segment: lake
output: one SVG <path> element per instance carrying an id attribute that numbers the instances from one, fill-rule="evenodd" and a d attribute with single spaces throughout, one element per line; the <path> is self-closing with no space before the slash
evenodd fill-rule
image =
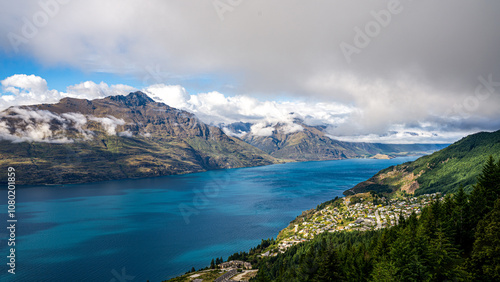
<path id="1" fill-rule="evenodd" d="M 367 179 L 383 168 L 413 160 L 418 157 L 406 157 L 388 160 L 358 159 L 330 161 L 291 163 L 259 167 L 221 170 L 183 175 L 152 178 L 112 181 L 77 185 L 22 187 L 16 188 L 16 275 L 7 273 L 6 258 L 9 254 L 6 239 L 8 235 L 4 227 L 1 232 L 0 251 L 4 259 L 0 275 L 0 281 L 118 281 L 126 274 L 128 281 L 162 281 L 184 273 L 193 267 L 197 269 L 209 265 L 212 258 L 223 256 L 225 261 L 229 255 L 239 251 L 246 251 L 259 244 L 262 238 L 274 237 L 304 210 L 315 208 L 318 204 L 342 195 L 342 192 Z M 2 222 L 7 226 L 6 199 L 0 206 L 2 213 Z M 1 193 L 7 194 L 5 186 Z"/>

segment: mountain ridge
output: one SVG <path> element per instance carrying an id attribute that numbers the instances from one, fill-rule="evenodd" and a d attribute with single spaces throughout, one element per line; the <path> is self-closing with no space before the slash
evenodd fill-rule
<path id="1" fill-rule="evenodd" d="M 445 147 L 449 144 L 392 144 L 370 143 L 363 143 L 339 141 L 330 137 L 317 126 L 310 126 L 300 122 L 294 124 L 301 127 L 301 129 L 290 133 L 283 129 L 284 126 L 279 123 L 273 126 L 271 134 L 261 136 L 248 133 L 241 137 L 242 140 L 264 151 L 272 156 L 279 158 L 287 158 L 299 161 L 324 160 L 334 160 L 352 158 L 361 158 L 374 157 L 377 155 L 385 155 L 390 158 L 401 156 L 426 154 Z"/>
<path id="2" fill-rule="evenodd" d="M 490 155 L 497 159 L 500 158 L 500 130 L 493 132 L 481 132 L 467 136 L 443 149 L 434 153 L 420 158 L 412 162 L 390 167 L 380 171 L 371 178 L 358 184 L 352 188 L 344 192 L 344 195 L 349 195 L 371 191 L 387 193 L 392 193 L 401 190 L 411 194 L 421 194 L 439 192 L 447 193 L 456 191 L 461 185 L 467 190 L 471 190 L 476 178 L 481 172 L 481 165 L 487 160 Z"/>
<path id="3" fill-rule="evenodd" d="M 243 167 L 265 165 L 282 162 L 251 146 L 227 135 L 218 128 L 204 124 L 192 114 L 154 101 L 142 92 L 135 92 L 125 96 L 121 95 L 92 100 L 69 98 L 64 98 L 58 103 L 16 107 L 11 107 L 0 114 L 0 135 L 3 139 L 0 143 L 1 167 L 14 166 L 18 172 L 18 184 L 60 184 L 79 183 L 128 178 L 157 176 L 204 171 L 213 169 Z M 6 183 L 6 178 L 2 175 L 1 181 Z"/>
<path id="4" fill-rule="evenodd" d="M 214 169 L 245 167 L 281 163 L 291 161 L 331 160 L 351 158 L 376 157 L 385 158 L 413 154 L 424 154 L 444 145 L 404 145 L 352 143 L 330 139 L 320 128 L 300 123 L 301 130 L 295 125 L 287 129 L 285 124 L 278 124 L 271 136 L 251 137 L 247 134 L 241 138 L 227 135 L 222 128 L 205 124 L 193 114 L 155 101 L 143 92 L 138 91 L 125 95 L 109 96 L 104 98 L 91 100 L 66 97 L 54 104 L 46 104 L 12 107 L 0 112 L 0 167 L 17 166 L 21 171 L 20 184 L 55 184 L 78 183 L 127 178 L 146 177 L 196 172 Z M 250 129 L 251 125 L 247 123 L 239 123 L 233 128 Z M 0 182 L 5 182 L 6 178 L 2 175 Z"/>

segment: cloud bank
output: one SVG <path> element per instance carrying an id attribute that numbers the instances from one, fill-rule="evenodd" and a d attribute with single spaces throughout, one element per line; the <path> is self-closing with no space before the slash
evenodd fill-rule
<path id="1" fill-rule="evenodd" d="M 222 11 L 211 1 L 129 1 L 109 0 L 105 6 L 99 1 L 32 0 L 34 1 L 0 1 L 0 35 L 0 49 L 3 54 L 29 57 L 48 67 L 63 66 L 93 73 L 102 72 L 134 77 L 159 99 L 177 107 L 189 109 L 208 122 L 280 119 L 291 110 L 315 122 L 332 124 L 332 135 L 344 138 L 357 138 L 361 136 L 385 136 L 391 131 L 432 132 L 443 135 L 454 132 L 462 134 L 499 128 L 500 82 L 500 35 L 498 31 L 500 2 L 483 0 L 475 1 L 460 0 L 428 1 L 391 0 L 361 1 L 303 1 L 289 0 L 222 1 L 231 7 Z M 129 87 L 92 84 L 69 87 L 66 93 L 53 92 L 42 79 L 19 76 L 2 82 L 5 91 L 15 96 L 2 95 L 1 106 L 57 100 L 61 96 L 75 95 L 99 97 L 120 93 Z M 189 88 L 193 85 L 204 89 L 188 95 L 179 84 Z M 347 44 L 354 47 L 349 54 L 341 47 Z M 337 109 L 339 105 L 350 110 L 347 114 Z M 46 21 L 40 22 L 40 14 L 46 14 Z M 31 97 L 36 91 L 41 97 Z"/>
<path id="2" fill-rule="evenodd" d="M 76 141 L 83 141 L 92 139 L 95 134 L 95 129 L 101 130 L 109 135 L 116 135 L 130 137 L 133 135 L 128 131 L 117 132 L 117 127 L 121 125 L 125 125 L 125 121 L 111 116 L 105 117 L 97 117 L 90 115 L 86 116 L 79 113 L 64 113 L 60 115 L 44 110 L 39 110 L 26 107 L 20 107 L 14 106 L 4 111 L 0 112 L 0 140 L 6 140 L 14 142 L 33 142 L 56 143 L 72 143 Z M 89 127 L 89 121 L 95 122 L 91 130 Z"/>
<path id="3" fill-rule="evenodd" d="M 500 96 L 492 85 L 488 90 L 488 83 L 482 83 L 478 78 L 478 87 L 482 90 L 481 95 L 473 94 L 463 96 L 459 102 L 452 104 L 446 97 L 436 96 L 428 96 L 425 88 L 416 86 L 413 95 L 419 99 L 408 99 L 393 94 L 395 90 L 406 91 L 402 88 L 395 88 L 382 83 L 367 84 L 352 79 L 344 84 L 347 91 L 352 91 L 359 103 L 351 104 L 328 101 L 319 101 L 315 99 L 295 99 L 295 101 L 284 101 L 260 100 L 247 95 L 227 96 L 216 91 L 191 95 L 182 86 L 158 84 L 142 89 L 155 100 L 193 113 L 206 123 L 217 125 L 239 122 L 247 122 L 255 124 L 251 129 L 252 135 L 267 136 L 271 135 L 277 122 L 282 124 L 282 130 L 289 133 L 301 130 L 296 120 L 312 126 L 325 126 L 329 136 L 334 139 L 357 142 L 412 143 L 451 143 L 469 134 L 484 130 L 489 131 L 500 129 L 500 112 L 496 111 L 500 103 Z M 240 138 L 245 132 L 234 132 L 223 126 L 226 133 Z M 449 107 L 441 107 L 445 103 Z"/>
<path id="4" fill-rule="evenodd" d="M 97 84 L 91 81 L 88 81 L 75 85 L 68 86 L 66 92 L 60 92 L 56 90 L 48 89 L 47 81 L 39 76 L 22 74 L 15 74 L 0 81 L 2 88 L 2 92 L 0 92 L 0 111 L 11 106 L 30 105 L 45 103 L 56 103 L 61 99 L 66 97 L 88 99 L 97 99 L 117 95 L 125 95 L 137 89 L 130 86 L 124 85 L 113 85 L 109 86 L 103 82 Z"/>
<path id="5" fill-rule="evenodd" d="M 500 120 L 497 108 L 498 102 L 497 85 L 492 76 L 478 79 L 478 92 L 464 97 L 460 104 L 450 105 L 447 111 L 443 111 L 439 105 L 446 102 L 444 97 L 435 97 L 431 98 L 419 93 L 426 93 L 426 89 L 422 86 L 413 95 L 420 97 L 418 102 L 393 95 L 394 88 L 382 83 L 375 85 L 367 85 L 352 79 L 344 83 L 347 91 L 352 91 L 359 102 L 354 104 L 299 98 L 281 101 L 260 99 L 247 95 L 228 96 L 216 91 L 204 93 L 190 94 L 180 85 L 155 84 L 141 89 L 156 101 L 196 114 L 203 122 L 214 125 L 220 125 L 227 134 L 241 137 L 245 132 L 234 132 L 225 126 L 237 122 L 252 123 L 251 133 L 260 136 L 270 136 L 277 123 L 285 134 L 303 130 L 298 123 L 302 122 L 307 125 L 326 127 L 326 131 L 332 138 L 348 141 L 381 142 L 390 143 L 415 143 L 452 142 L 468 134 L 482 130 L 494 130 L 500 128 Z M 125 95 L 138 89 L 125 85 L 108 85 L 103 82 L 98 84 L 89 81 L 67 87 L 67 92 L 61 92 L 49 89 L 44 78 L 33 75 L 18 74 L 8 77 L 1 81 L 3 91 L 0 96 L 0 110 L 15 106 L 45 103 L 55 103 L 65 97 L 88 99 L 102 98 L 113 95 Z M 116 135 L 116 127 L 124 124 L 111 117 L 88 118 L 103 125 L 108 134 Z M 74 123 L 78 129 L 85 124 L 87 117 L 68 115 L 61 117 Z M 42 127 L 36 132 L 43 132 Z"/>

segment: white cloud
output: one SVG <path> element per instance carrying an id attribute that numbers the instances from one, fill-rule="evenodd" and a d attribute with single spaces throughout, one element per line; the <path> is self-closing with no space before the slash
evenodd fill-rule
<path id="1" fill-rule="evenodd" d="M 369 39 L 369 44 L 352 57 L 352 63 L 348 64 L 339 46 L 343 41 L 352 44 L 356 35 L 355 27 L 363 28 L 374 19 L 372 14 L 387 8 L 387 1 L 323 1 L 314 5 L 301 1 L 245 1 L 224 14 L 225 21 L 221 20 L 211 1 L 200 2 L 151 0 L 148 5 L 136 0 L 129 1 L 109 0 L 106 6 L 97 0 L 75 1 L 61 6 L 56 15 L 50 17 L 48 24 L 39 29 L 24 43 L 19 46 L 20 51 L 49 66 L 66 65 L 89 71 L 102 71 L 136 74 L 141 81 L 145 76 L 151 81 L 165 82 L 170 76 L 157 75 L 156 67 L 174 76 L 216 75 L 239 87 L 241 92 L 254 92 L 280 95 L 282 90 L 304 96 L 318 95 L 337 96 L 335 92 L 318 92 L 306 82 L 319 71 L 350 73 L 361 79 L 383 78 L 389 80 L 396 74 L 419 70 L 418 79 L 429 79 L 426 83 L 445 88 L 463 88 L 481 72 L 499 74 L 497 50 L 500 44 L 497 28 L 499 20 L 496 13 L 500 4 L 493 1 L 458 1 L 422 2 L 401 1 L 402 13 L 391 17 L 390 23 L 374 37 Z M 0 6 L 0 34 L 16 33 L 22 37 L 25 20 L 33 22 L 33 16 L 44 12 L 37 1 L 1 1 Z M 1 36 L 0 47 L 7 52 L 13 52 L 13 47 L 7 36 Z M 447 15 L 447 22 L 442 22 L 442 15 Z M 441 36 L 458 33 L 462 36 Z"/>
<path id="2" fill-rule="evenodd" d="M 19 93 L 20 89 L 36 92 L 43 92 L 47 91 L 47 84 L 46 80 L 40 77 L 33 75 L 18 74 L 7 78 L 1 81 L 2 87 L 6 88 L 8 92 L 10 92 L 14 94 Z"/>
<path id="3" fill-rule="evenodd" d="M 41 103 L 53 103 L 58 101 L 65 96 L 55 90 L 49 90 L 47 86 L 47 82 L 42 78 L 34 75 L 16 74 L 1 81 L 3 92 L 0 97 L 2 98 L 0 101 L 0 111 L 10 106 L 21 105 L 29 105 Z"/>
<path id="4" fill-rule="evenodd" d="M 133 133 L 129 130 L 121 132 L 120 131 L 117 135 L 121 137 L 126 137 L 131 138 L 133 137 Z"/>
<path id="5" fill-rule="evenodd" d="M 179 85 L 174 85 L 156 84 L 148 87 L 143 90 L 150 95 L 150 97 L 156 101 L 160 101 L 172 107 L 179 108 L 179 109 L 188 107 L 187 100 L 189 100 L 189 95 L 183 87 Z"/>
<path id="6" fill-rule="evenodd" d="M 252 134 L 260 136 L 270 136 L 274 130 L 274 126 L 280 123 L 279 130 L 286 134 L 303 130 L 303 127 L 296 123 L 294 119 L 299 119 L 310 125 L 337 125 L 343 122 L 354 109 L 351 107 L 332 102 L 323 102 L 285 101 L 281 102 L 273 101 L 263 101 L 244 95 L 228 97 L 221 93 L 215 91 L 207 93 L 201 93 L 193 95 L 189 95 L 184 88 L 178 85 L 162 85 L 158 84 L 143 89 L 156 101 L 165 103 L 170 106 L 182 109 L 193 113 L 205 123 L 217 125 L 238 122 L 246 122 L 255 123 L 251 129 Z M 234 132 L 223 126 L 223 130 L 227 135 L 242 137 L 246 132 Z"/>
<path id="7" fill-rule="evenodd" d="M 25 109 L 14 107 L 9 110 L 0 113 L 0 139 L 13 141 L 14 142 L 29 142 L 66 143 L 74 142 L 66 134 L 68 127 L 72 126 L 72 122 L 66 120 L 62 117 L 48 111 Z M 8 121 L 14 122 L 13 126 L 9 125 Z"/>
<path id="8" fill-rule="evenodd" d="M 69 120 L 73 121 L 78 128 L 80 128 L 87 123 L 87 118 L 83 114 L 77 113 L 73 113 L 69 112 L 71 113 L 65 113 L 61 114 L 62 117 L 68 120 Z"/>
<path id="9" fill-rule="evenodd" d="M 478 132 L 474 131 L 465 132 L 467 131 L 453 132 L 433 132 L 417 130 L 413 131 L 406 131 L 400 132 L 396 131 L 381 135 L 373 134 L 350 136 L 338 136 L 326 135 L 333 139 L 349 142 L 383 143 L 390 144 L 426 143 L 431 144 L 446 144 L 454 142 L 466 136 Z"/>
<path id="10" fill-rule="evenodd" d="M 354 141 L 385 142 L 454 142 L 454 138 L 485 129 L 477 125 L 492 123 L 486 116 L 495 117 L 498 95 L 491 95 L 487 101 L 482 101 L 482 117 L 475 111 L 466 112 L 468 116 L 459 116 L 455 113 L 450 114 L 440 110 L 446 105 L 453 110 L 453 97 L 460 97 L 459 101 L 466 101 L 470 95 L 454 96 L 444 93 L 436 97 L 430 94 L 432 90 L 424 86 L 414 85 L 409 81 L 394 85 L 386 81 L 360 80 L 349 75 L 319 76 L 309 82 L 312 86 L 319 89 L 350 93 L 352 103 L 308 99 L 299 99 L 284 101 L 260 100 L 248 95 L 227 96 L 217 91 L 205 93 L 189 94 L 183 86 L 175 85 L 156 84 L 142 89 L 156 101 L 193 113 L 205 123 L 216 125 L 238 122 L 248 122 L 254 124 L 251 130 L 252 134 L 269 137 L 278 123 L 281 132 L 290 133 L 302 130 L 296 119 L 313 126 L 320 125 L 328 127 L 329 136 L 335 139 Z M 114 95 L 125 95 L 137 89 L 126 85 L 108 85 L 103 82 L 98 84 L 89 81 L 67 87 L 67 93 L 48 89 L 47 83 L 43 78 L 32 75 L 14 75 L 1 81 L 3 89 L 0 101 L 0 108 L 11 106 L 45 103 L 54 103 L 65 97 L 93 99 Z M 124 125 L 124 121 L 110 118 L 94 117 L 91 120 L 100 122 L 108 134 L 116 134 L 117 126 Z M 80 134 L 91 138 L 83 128 L 89 117 L 67 114 L 60 117 L 71 121 Z M 246 132 L 232 132 L 227 126 L 222 129 L 229 135 L 240 137 Z M 404 132 L 421 132 L 417 135 Z M 37 128 L 41 133 L 44 128 Z"/>
<path id="11" fill-rule="evenodd" d="M 271 136 L 273 133 L 275 129 L 274 128 L 271 124 L 268 124 L 263 122 L 261 123 L 257 123 L 251 126 L 251 134 L 257 136 Z"/>
<path id="12" fill-rule="evenodd" d="M 67 93 L 65 96 L 76 98 L 93 99 L 97 99 L 104 98 L 108 96 L 123 95 L 130 94 L 128 93 L 138 90 L 133 87 L 121 84 L 108 86 L 109 85 L 103 82 L 97 84 L 91 81 L 87 81 L 79 84 L 67 87 Z"/>
<path id="13" fill-rule="evenodd" d="M 468 112 L 473 118 L 461 118 L 449 129 L 442 114 L 466 102 L 478 83 L 477 76 L 492 74 L 495 81 L 500 80 L 500 40 L 498 12 L 500 1 L 401 1 L 402 13 L 395 16 L 354 55 L 350 65 L 339 47 L 342 42 L 354 44 L 357 26 L 364 30 L 368 23 L 376 23 L 373 14 L 387 8 L 387 1 L 321 1 L 312 5 L 306 1 L 245 1 L 225 12 L 223 22 L 211 1 L 170 1 L 152 0 L 146 5 L 141 1 L 108 0 L 107 6 L 96 0 L 86 0 L 60 5 L 58 12 L 19 46 L 19 53 L 50 67 L 62 65 L 86 71 L 133 75 L 140 81 L 186 85 L 185 81 L 202 88 L 206 95 L 189 95 L 180 87 L 151 87 L 151 92 L 170 105 L 190 110 L 207 122 L 246 120 L 256 122 L 270 119 L 281 120 L 290 111 L 299 112 L 309 124 L 328 122 L 336 126 L 335 136 L 382 135 L 394 124 L 429 123 L 446 130 L 491 129 L 498 125 L 500 96 L 496 95 Z M 32 78 L 17 77 L 6 81 L 0 107 L 38 102 L 55 102 L 64 94 L 47 90 L 43 81 Z M 37 1 L 0 1 L 0 34 L 16 33 L 22 37 L 25 20 L 32 21 L 33 16 L 44 12 Z M 90 98 L 111 95 L 98 84 L 71 88 L 66 94 L 82 93 Z M 343 105 L 352 111 L 340 115 L 338 109 L 328 110 L 308 100 L 311 96 L 330 105 L 332 101 Z M 232 94 L 242 92 L 242 96 L 222 97 L 223 87 L 211 87 L 219 83 L 234 85 Z M 7 36 L 1 36 L 0 47 L 7 54 L 15 49 Z M 271 102 L 281 98 L 284 93 L 294 101 L 287 107 L 286 102 Z M 268 102 L 255 101 L 254 94 L 265 98 Z"/>
<path id="14" fill-rule="evenodd" d="M 282 122 L 275 123 L 263 122 L 259 122 L 252 125 L 250 129 L 250 134 L 257 136 L 271 136 L 274 131 L 284 134 L 289 134 L 305 130 L 302 126 L 292 121 L 284 121 Z M 232 132 L 233 136 L 239 137 L 244 136 L 244 133 L 236 134 Z"/>
<path id="15" fill-rule="evenodd" d="M 125 121 L 111 116 L 105 117 L 85 116 L 79 113 L 64 113 L 60 115 L 44 110 L 39 110 L 28 108 L 11 107 L 11 108 L 0 113 L 0 140 L 8 140 L 14 142 L 34 142 L 57 143 L 71 143 L 77 140 L 90 140 L 96 134 L 87 128 L 87 123 L 89 120 L 98 122 L 103 128 L 108 135 L 117 135 L 116 130 L 118 126 L 125 125 Z M 118 133 L 118 136 L 132 137 L 132 132 L 126 131 Z"/>
<path id="16" fill-rule="evenodd" d="M 301 131 L 303 131 L 304 128 L 301 125 L 293 123 L 289 123 L 285 124 L 278 129 L 282 132 L 284 133 L 282 134 L 289 134 Z"/>
<path id="17" fill-rule="evenodd" d="M 120 84 L 110 86 L 103 82 L 97 84 L 91 81 L 87 81 L 76 85 L 67 86 L 67 92 L 60 92 L 56 90 L 52 90 L 48 88 L 46 80 L 38 76 L 21 74 L 17 74 L 12 76 L 8 77 L 1 81 L 3 91 L 0 94 L 0 111 L 11 106 L 30 105 L 45 103 L 56 103 L 61 99 L 67 97 L 86 99 L 93 99 L 102 98 L 115 95 L 125 95 L 137 90 L 133 87 Z"/>
<path id="18" fill-rule="evenodd" d="M 1 83 L 3 91 L 0 97 L 0 110 L 10 109 L 0 113 L 0 118 L 16 119 L 15 131 L 11 132 L 9 125 L 4 120 L 0 125 L 0 138 L 17 142 L 28 141 L 59 143 L 73 142 L 74 136 L 67 138 L 69 128 L 80 134 L 77 138 L 86 139 L 92 138 L 93 133 L 85 128 L 89 119 L 100 123 L 108 135 L 116 135 L 116 127 L 126 122 L 111 116 L 103 117 L 85 116 L 79 113 L 66 113 L 58 115 L 48 111 L 19 108 L 18 106 L 46 103 L 57 103 L 61 98 L 68 97 L 87 99 L 93 99 L 116 95 L 125 95 L 137 89 L 126 85 L 113 85 L 109 86 L 103 82 L 98 84 L 89 81 L 67 87 L 67 93 L 54 90 L 50 90 L 45 79 L 34 75 L 17 74 L 4 79 Z M 130 135 L 126 131 L 125 135 Z"/>
<path id="19" fill-rule="evenodd" d="M 287 101 L 280 102 L 274 101 L 262 101 L 246 95 L 241 95 L 230 97 L 215 91 L 207 93 L 201 93 L 190 96 L 182 86 L 162 85 L 154 85 L 143 90 L 147 93 L 150 93 L 152 98 L 156 101 L 165 103 L 170 106 L 185 110 L 194 113 L 204 122 L 210 124 L 219 124 L 223 123 L 227 124 L 237 122 L 248 122 L 255 123 L 264 121 L 270 123 L 293 123 L 294 118 L 298 118 L 303 120 L 308 124 L 312 125 L 327 124 L 336 124 L 343 121 L 347 115 L 353 111 L 353 107 L 348 106 L 333 102 L 319 102 Z M 291 127 L 290 130 L 298 130 L 298 127 Z"/>
<path id="20" fill-rule="evenodd" d="M 53 120 L 60 121 L 64 120 L 59 116 L 49 111 L 43 110 L 34 110 L 15 107 L 14 107 L 10 109 L 9 113 L 9 117 L 21 119 L 25 122 L 23 123 L 29 123 L 34 121 L 36 122 L 47 123 Z"/>
<path id="21" fill-rule="evenodd" d="M 236 137 L 241 138 L 247 134 L 249 132 L 247 132 L 240 130 L 239 130 L 236 132 L 225 126 L 224 127 L 223 125 L 222 130 L 226 135 Z"/>
<path id="22" fill-rule="evenodd" d="M 108 135 L 116 135 L 116 130 L 117 126 L 124 125 L 125 125 L 125 121 L 122 119 L 116 119 L 118 118 L 111 116 L 107 116 L 109 117 L 89 117 L 89 120 L 95 121 L 100 123 L 104 128 Z"/>

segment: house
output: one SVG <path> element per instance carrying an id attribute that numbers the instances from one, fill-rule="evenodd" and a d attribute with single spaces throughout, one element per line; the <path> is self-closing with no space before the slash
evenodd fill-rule
<path id="1" fill-rule="evenodd" d="M 355 224 L 359 224 L 365 221 L 364 220 L 363 218 L 359 218 L 353 223 Z"/>
<path id="2" fill-rule="evenodd" d="M 251 263 L 246 262 L 237 260 L 234 260 L 230 261 L 219 264 L 220 268 L 223 269 L 239 268 L 246 269 L 252 269 L 252 267 Z"/>

